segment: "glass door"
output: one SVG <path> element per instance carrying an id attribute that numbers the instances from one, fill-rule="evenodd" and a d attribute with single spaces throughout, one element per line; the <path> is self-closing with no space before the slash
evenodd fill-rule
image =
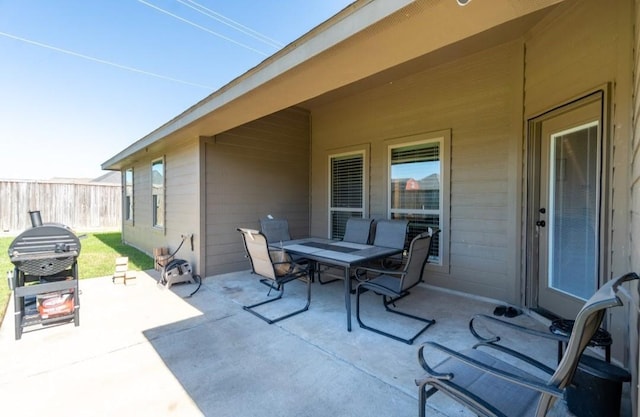
<path id="1" fill-rule="evenodd" d="M 600 256 L 599 243 L 601 164 L 601 100 L 593 101 L 542 121 L 540 132 L 540 158 L 539 197 L 535 231 L 538 236 L 538 307 L 564 318 L 573 319 L 584 302 L 598 289 Z"/>

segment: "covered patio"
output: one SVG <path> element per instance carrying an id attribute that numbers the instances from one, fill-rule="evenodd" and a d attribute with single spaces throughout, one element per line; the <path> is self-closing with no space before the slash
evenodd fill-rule
<path id="1" fill-rule="evenodd" d="M 417 390 L 413 380 L 422 374 L 417 361 L 417 346 L 426 341 L 436 341 L 454 349 L 468 347 L 475 342 L 467 328 L 469 318 L 476 313 L 492 314 L 496 305 L 494 301 L 419 285 L 403 306 L 435 319 L 436 323 L 420 336 L 413 345 L 407 345 L 354 326 L 353 331 L 347 333 L 342 283 L 312 284 L 312 301 L 309 311 L 270 326 L 244 310 L 240 306 L 265 296 L 266 288 L 248 270 L 206 278 L 199 291 L 190 298 L 185 298 L 196 288 L 193 284 L 176 285 L 168 290 L 157 287 L 158 271 L 139 272 L 134 285 L 112 284 L 110 276 L 81 281 L 81 319 L 79 328 L 70 324 L 25 333 L 20 341 L 14 341 L 12 314 L 7 314 L 0 330 L 0 388 L 5 408 L 26 416 L 113 415 L 247 416 L 252 415 L 277 416 L 416 416 L 418 411 Z M 555 343 L 534 343 L 529 338 L 504 331 L 500 335 L 507 341 L 553 365 L 556 357 Z M 443 396 L 436 395 L 430 401 L 427 416 L 465 416 L 470 414 Z M 287 288 L 285 300 L 275 304 L 287 309 L 287 303 L 302 302 L 304 285 L 295 283 Z M 382 309 L 379 297 L 365 298 L 365 311 L 373 321 Z M 510 320 L 516 323 L 546 328 L 540 319 L 523 314 Z M 402 319 L 382 313 L 397 332 L 404 330 Z M 561 403 L 556 415 L 567 415 Z"/>

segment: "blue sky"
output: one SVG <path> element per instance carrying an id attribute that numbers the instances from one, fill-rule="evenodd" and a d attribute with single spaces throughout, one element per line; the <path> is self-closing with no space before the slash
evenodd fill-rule
<path id="1" fill-rule="evenodd" d="M 0 179 L 47 179 L 55 177 L 77 177 L 94 178 L 104 173 L 100 164 L 218 89 L 347 6 L 352 0 L 56 0 L 0 0 L 0 158 Z"/>

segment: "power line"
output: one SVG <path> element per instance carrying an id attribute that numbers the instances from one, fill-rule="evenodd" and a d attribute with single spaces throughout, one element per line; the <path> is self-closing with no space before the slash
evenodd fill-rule
<path id="1" fill-rule="evenodd" d="M 122 69 L 129 71 L 151 76 L 162 79 L 209 90 L 213 90 L 213 87 L 201 84 L 191 82 L 139 69 L 104 60 L 53 46 L 24 38 L 4 32 L 0 32 L 0 36 L 2 36 L 40 47 L 52 50 L 77 57 Z"/>
<path id="2" fill-rule="evenodd" d="M 166 14 L 172 17 L 197 28 L 235 44 L 264 56 L 268 56 L 270 55 L 259 50 L 225 36 L 188 20 L 174 14 L 166 10 L 149 3 L 143 0 L 136 0 L 139 2 L 149 7 Z"/>
<path id="3" fill-rule="evenodd" d="M 192 0 L 175 0 L 178 2 L 197 11 L 198 12 L 205 15 L 247 35 L 261 42 L 268 44 L 268 45 L 278 49 L 282 48 L 284 44 L 252 29 L 232 19 L 210 9 Z"/>

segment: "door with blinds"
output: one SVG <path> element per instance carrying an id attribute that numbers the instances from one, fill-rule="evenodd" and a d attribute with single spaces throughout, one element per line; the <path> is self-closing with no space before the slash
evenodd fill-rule
<path id="1" fill-rule="evenodd" d="M 530 165 L 538 167 L 537 172 L 530 180 L 534 182 L 529 230 L 532 236 L 533 255 L 530 260 L 532 267 L 531 282 L 535 296 L 533 306 L 563 318 L 573 318 L 585 302 L 599 287 L 603 255 L 601 226 L 602 218 L 603 191 L 602 186 L 603 161 L 602 154 L 603 96 L 598 92 L 547 114 L 534 121 L 532 154 L 530 158 Z"/>

